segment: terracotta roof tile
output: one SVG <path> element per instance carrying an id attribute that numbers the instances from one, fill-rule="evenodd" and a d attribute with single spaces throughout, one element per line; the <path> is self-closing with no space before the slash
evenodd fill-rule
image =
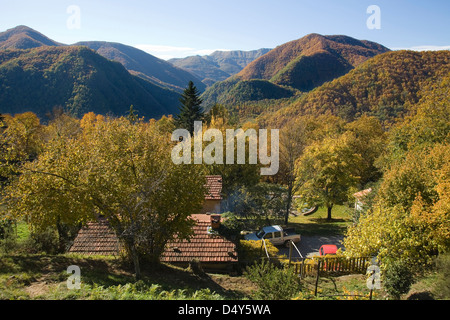
<path id="1" fill-rule="evenodd" d="M 222 193 L 222 177 L 219 175 L 209 175 L 207 176 L 206 177 L 206 182 L 207 194 L 205 195 L 205 199 L 208 200 L 221 200 L 222 198 L 221 191 Z"/>
<path id="2" fill-rule="evenodd" d="M 161 258 L 162 262 L 189 262 L 193 259 L 197 259 L 201 262 L 237 262 L 237 256 L 236 247 L 233 242 L 217 234 L 208 234 L 208 227 L 210 227 L 210 215 L 193 215 L 197 219 L 197 223 L 193 228 L 193 235 L 190 240 L 175 240 L 170 242 L 166 245 L 166 249 Z M 86 254 L 91 255 L 114 255 L 118 254 L 120 246 L 119 240 L 110 227 L 106 219 L 103 218 L 96 222 L 89 223 L 81 229 L 69 252 Z"/>
<path id="3" fill-rule="evenodd" d="M 72 253 L 81 253 L 91 255 L 114 255 L 118 254 L 120 246 L 119 240 L 110 227 L 106 219 L 104 218 L 99 218 L 97 222 L 91 222 L 81 229 L 78 234 L 69 250 Z"/>
<path id="4" fill-rule="evenodd" d="M 188 262 L 193 259 L 197 259 L 201 262 L 236 262 L 237 260 L 236 246 L 233 242 L 221 236 L 213 234 L 208 234 L 207 229 L 210 225 L 209 222 L 199 220 L 194 228 L 194 234 L 190 240 L 175 240 L 170 242 L 166 245 L 166 249 L 161 259 L 163 262 Z"/>
<path id="5" fill-rule="evenodd" d="M 220 236 L 207 233 L 207 228 L 211 226 L 210 215 L 202 214 L 197 214 L 192 217 L 197 220 L 197 224 L 193 228 L 194 234 L 190 241 L 173 241 L 167 244 L 167 248 L 162 257 L 162 261 L 190 261 L 195 258 L 201 261 L 237 261 L 236 250 L 234 243 Z M 106 219 L 102 218 L 95 222 L 90 222 L 80 230 L 69 252 L 96 255 L 111 255 L 118 254 L 120 247 L 120 241 L 110 227 Z M 211 175 L 206 177 L 207 194 L 205 196 L 205 200 L 218 200 L 222 199 L 221 193 L 222 189 L 222 179 L 220 175 Z M 179 251 L 174 251 L 174 247 L 178 247 Z"/>

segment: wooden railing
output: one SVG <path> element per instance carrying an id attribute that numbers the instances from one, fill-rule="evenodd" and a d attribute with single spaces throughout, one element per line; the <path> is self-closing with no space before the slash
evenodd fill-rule
<path id="1" fill-rule="evenodd" d="M 368 267 L 370 263 L 371 259 L 367 257 L 349 257 L 351 258 L 341 257 L 326 256 L 322 257 L 307 258 L 300 262 L 292 262 L 285 265 L 293 267 L 295 273 L 300 275 L 302 277 L 309 275 L 315 275 L 319 272 L 321 274 L 333 273 L 336 274 L 341 274 L 366 273 Z"/>

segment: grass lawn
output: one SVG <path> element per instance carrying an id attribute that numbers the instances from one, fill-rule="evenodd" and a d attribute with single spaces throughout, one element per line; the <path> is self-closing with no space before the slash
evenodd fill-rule
<path id="1" fill-rule="evenodd" d="M 300 215 L 294 216 L 291 215 L 289 219 L 289 225 L 295 228 L 298 233 L 307 236 L 314 236 L 319 235 L 323 236 L 332 235 L 343 235 L 345 232 L 348 226 L 352 224 L 352 209 L 344 205 L 333 207 L 331 220 L 327 220 L 327 209 L 322 207 L 319 208 L 316 212 L 311 215 L 307 216 Z"/>

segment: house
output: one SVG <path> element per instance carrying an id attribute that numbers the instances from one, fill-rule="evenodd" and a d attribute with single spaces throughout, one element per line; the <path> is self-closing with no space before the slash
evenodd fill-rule
<path id="1" fill-rule="evenodd" d="M 172 241 L 166 245 L 166 250 L 162 256 L 161 261 L 185 267 L 193 260 L 198 260 L 204 270 L 231 270 L 233 265 L 238 261 L 236 246 L 234 242 L 220 235 L 216 231 L 220 225 L 220 203 L 222 199 L 221 193 L 222 187 L 222 180 L 221 176 L 206 176 L 206 186 L 205 203 L 200 213 L 192 216 L 196 223 L 193 229 L 194 234 L 189 241 L 185 240 L 176 240 Z M 99 217 L 98 221 L 89 223 L 80 230 L 72 245 L 68 251 L 74 253 L 93 255 L 118 255 L 120 251 L 120 241 L 109 226 L 107 219 Z"/>
<path id="2" fill-rule="evenodd" d="M 353 194 L 353 195 L 355 198 L 355 203 L 354 207 L 356 211 L 361 211 L 363 208 L 364 203 L 365 205 L 364 199 L 372 190 L 372 188 L 368 188 L 368 189 L 363 190 Z"/>
<path id="3" fill-rule="evenodd" d="M 200 213 L 221 213 L 222 189 L 222 177 L 219 175 L 210 175 L 206 177 L 206 189 L 207 189 L 205 197 L 205 201 L 202 209 Z"/>
<path id="4" fill-rule="evenodd" d="M 196 214 L 191 217 L 196 220 L 196 224 L 193 228 L 194 234 L 189 240 L 175 240 L 168 243 L 165 251 L 161 258 L 161 262 L 167 262 L 176 266 L 185 267 L 189 266 L 191 261 L 196 260 L 199 262 L 203 270 L 208 271 L 224 271 L 231 272 L 238 261 L 238 256 L 236 244 L 231 240 L 219 234 L 217 231 L 220 226 L 220 215 L 214 214 Z"/>
<path id="5" fill-rule="evenodd" d="M 68 251 L 71 253 L 75 253 L 91 255 L 118 255 L 120 251 L 120 242 L 113 230 L 110 227 L 107 219 L 100 216 L 96 222 L 89 222 L 82 228 L 80 230 L 72 245 Z"/>

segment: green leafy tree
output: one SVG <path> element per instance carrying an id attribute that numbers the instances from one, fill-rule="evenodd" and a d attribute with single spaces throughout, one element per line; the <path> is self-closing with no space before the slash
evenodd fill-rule
<path id="1" fill-rule="evenodd" d="M 136 110 L 135 110 L 133 105 L 131 105 L 129 111 L 127 113 L 127 117 L 130 122 L 134 123 L 139 120 L 138 115 Z"/>
<path id="2" fill-rule="evenodd" d="M 230 195 L 228 204 L 231 210 L 238 216 L 248 218 L 255 219 L 258 223 L 260 227 L 271 223 L 272 219 L 280 219 L 284 217 L 285 203 L 286 202 L 285 198 L 286 192 L 285 188 L 279 185 L 261 182 L 253 186 L 247 187 L 242 187 L 236 190 Z"/>
<path id="3" fill-rule="evenodd" d="M 297 178 L 296 182 L 299 186 L 298 192 L 305 203 L 322 205 L 327 208 L 327 219 L 332 220 L 332 209 L 334 205 L 347 201 L 349 188 L 355 186 L 358 178 L 355 173 L 355 165 L 359 159 L 358 155 L 354 153 L 350 145 L 351 139 L 351 135 L 345 133 L 336 138 L 327 138 L 322 141 L 314 143 L 306 148 L 302 157 L 299 158 L 297 165 Z"/>
<path id="4" fill-rule="evenodd" d="M 188 86 L 183 92 L 179 100 L 181 103 L 180 112 L 175 118 L 175 123 L 178 128 L 182 128 L 187 129 L 193 136 L 194 128 L 194 121 L 200 121 L 204 119 L 203 108 L 201 107 L 202 101 L 200 97 L 200 93 L 192 81 L 189 81 Z"/>

